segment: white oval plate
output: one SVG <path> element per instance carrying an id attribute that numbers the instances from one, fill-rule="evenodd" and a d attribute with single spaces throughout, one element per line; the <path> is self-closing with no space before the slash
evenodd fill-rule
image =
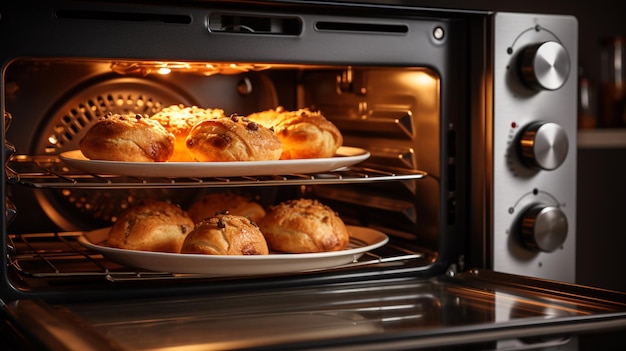
<path id="1" fill-rule="evenodd" d="M 176 178 L 195 177 L 199 178 L 210 177 L 263 176 L 325 172 L 356 164 L 369 158 L 370 153 L 364 149 L 344 146 L 339 148 L 335 157 L 327 158 L 296 159 L 292 160 L 229 162 L 133 162 L 92 160 L 85 158 L 80 150 L 75 150 L 64 152 L 59 155 L 60 159 L 69 166 L 89 173 L 118 175 L 140 177 L 155 177 Z"/>
<path id="2" fill-rule="evenodd" d="M 164 253 L 158 252 L 140 251 L 106 247 L 106 242 L 110 228 L 104 228 L 88 232 L 78 238 L 78 242 L 82 245 L 101 254 L 112 261 L 126 266 L 160 272 L 179 273 L 192 273 L 222 275 L 257 275 L 287 273 L 328 268 L 350 263 L 359 259 L 363 254 L 386 244 L 389 240 L 387 236 L 379 231 L 365 227 L 353 226 L 347 226 L 351 236 L 348 248 L 340 251 L 317 253 L 287 254 L 279 254 L 240 256 Z"/>

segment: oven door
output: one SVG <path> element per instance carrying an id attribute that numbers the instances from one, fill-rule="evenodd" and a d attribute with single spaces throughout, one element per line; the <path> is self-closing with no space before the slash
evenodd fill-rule
<path id="1" fill-rule="evenodd" d="M 152 298 L 102 300 L 87 302 L 48 303 L 32 300 L 19 300 L 4 306 L 5 324 L 13 326 L 15 333 L 35 349 L 127 350 L 268 349 L 342 349 L 361 350 L 443 348 L 465 345 L 463 349 L 535 349 L 551 347 L 562 349 L 584 349 L 588 340 L 593 340 L 595 346 L 600 345 L 590 335 L 626 328 L 626 295 L 616 292 L 480 270 L 459 274 L 454 273 L 428 278 L 403 278 L 322 285 L 250 292 L 207 294 Z"/>

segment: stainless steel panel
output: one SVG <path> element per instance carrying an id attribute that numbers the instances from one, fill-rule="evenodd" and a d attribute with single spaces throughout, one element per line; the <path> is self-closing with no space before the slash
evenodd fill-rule
<path id="1" fill-rule="evenodd" d="M 355 283 L 250 292 L 231 292 L 159 298 L 147 298 L 120 301 L 78 302 L 47 306 L 28 301 L 18 301 L 7 306 L 9 313 L 38 330 L 51 332 L 46 342 L 70 345 L 75 342 L 99 341 L 106 340 L 108 346 L 128 350 L 235 349 L 334 349 L 377 350 L 479 344 L 481 349 L 495 348 L 499 345 L 530 348 L 568 345 L 570 334 L 626 326 L 626 296 L 619 294 L 610 294 L 585 288 L 481 271 L 453 277 L 447 276 L 424 279 L 412 278 Z M 81 337 L 66 338 L 62 335 L 54 335 L 55 325 L 64 325 L 65 329 L 81 333 Z M 607 298 L 623 303 L 608 303 Z"/>
<path id="2" fill-rule="evenodd" d="M 494 270 L 570 282 L 575 281 L 576 219 L 576 141 L 577 112 L 576 107 L 577 75 L 577 23 L 575 18 L 567 16 L 499 13 L 494 16 L 493 41 L 494 68 L 493 75 L 493 190 L 491 210 L 493 219 L 492 236 L 492 266 Z M 560 43 L 569 53 L 570 72 L 563 86 L 555 90 L 535 90 L 526 86 L 517 71 L 519 55 L 530 45 L 548 41 Z M 524 164 L 518 154 L 517 145 L 519 136 L 525 128 L 534 122 L 555 123 L 562 127 L 568 139 L 569 151 L 562 165 L 554 170 L 535 170 Z M 536 204 L 555 207 L 562 211 L 569 224 L 567 236 L 563 244 L 553 252 L 542 252 L 525 247 L 517 237 L 520 217 L 528 207 Z"/>

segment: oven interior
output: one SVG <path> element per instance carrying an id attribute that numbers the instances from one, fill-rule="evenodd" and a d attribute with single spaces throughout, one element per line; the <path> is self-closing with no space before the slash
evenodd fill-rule
<path id="1" fill-rule="evenodd" d="M 456 214 L 458 182 L 462 177 L 455 161 L 459 156 L 456 123 L 442 116 L 440 76 L 432 69 L 424 66 L 405 67 L 283 64 L 89 60 L 85 59 L 20 59 L 10 63 L 4 75 L 7 135 L 11 156 L 6 166 L 9 226 L 8 249 L 11 279 L 27 290 L 35 286 L 84 286 L 85 280 L 97 283 L 123 282 L 132 286 L 136 281 L 163 283 L 184 279 L 191 281 L 210 279 L 233 282 L 232 277 L 212 277 L 131 269 L 110 261 L 80 245 L 76 240 L 83 232 L 110 226 L 124 209 L 145 198 L 167 199 L 185 209 L 206 192 L 234 192 L 251 196 L 265 207 L 291 198 L 306 197 L 318 199 L 338 213 L 346 224 L 377 229 L 390 237 L 390 243 L 345 266 L 293 275 L 292 280 L 307 275 L 334 277 L 337 271 L 354 276 L 368 276 L 382 270 L 391 275 L 417 271 L 440 272 L 452 263 L 463 263 L 462 239 L 448 240 L 464 216 Z M 244 115 L 281 106 L 286 109 L 309 108 L 320 111 L 340 129 L 344 138 L 343 145 L 367 150 L 371 157 L 355 165 L 321 173 L 231 177 L 135 177 L 95 174 L 72 168 L 61 161 L 58 155 L 78 148 L 78 142 L 95 120 L 109 112 L 153 114 L 172 104 L 223 109 L 228 114 Z"/>

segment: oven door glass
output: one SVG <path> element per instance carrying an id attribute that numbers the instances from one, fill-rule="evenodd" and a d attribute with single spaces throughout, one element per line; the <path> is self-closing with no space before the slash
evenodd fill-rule
<path id="1" fill-rule="evenodd" d="M 580 334 L 626 327 L 626 296 L 619 293 L 496 273 L 489 271 L 473 271 L 457 275 L 452 274 L 424 279 L 408 278 L 240 293 L 225 293 L 89 302 L 79 302 L 47 305 L 28 300 L 17 301 L 7 306 L 8 313 L 25 328 L 49 345 L 66 344 L 70 350 L 80 344 L 98 345 L 98 349 L 149 350 L 236 349 L 296 349 L 349 347 L 357 350 L 408 349 L 465 345 L 494 349 L 578 345 Z"/>

